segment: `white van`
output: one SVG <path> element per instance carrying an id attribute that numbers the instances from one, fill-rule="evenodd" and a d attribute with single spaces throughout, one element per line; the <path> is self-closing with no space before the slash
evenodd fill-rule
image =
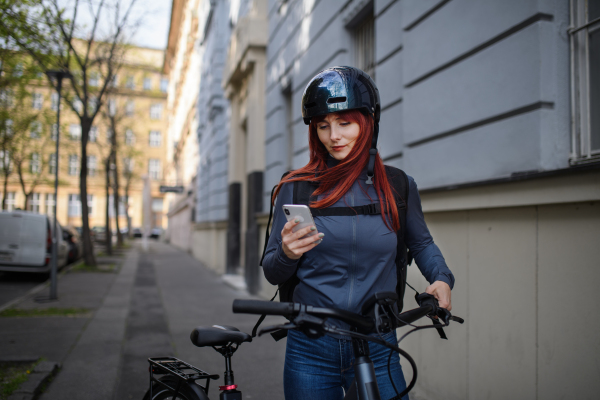
<path id="1" fill-rule="evenodd" d="M 0 271 L 30 272 L 45 273 L 50 272 L 51 265 L 53 220 L 45 215 L 22 211 L 13 211 L 9 212 L 3 211 L 0 215 Z M 66 266 L 68 253 L 68 245 L 63 238 L 62 229 L 58 223 L 58 267 Z"/>

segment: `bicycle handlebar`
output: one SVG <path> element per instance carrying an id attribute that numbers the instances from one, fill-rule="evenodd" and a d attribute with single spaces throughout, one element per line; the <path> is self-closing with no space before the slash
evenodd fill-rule
<path id="1" fill-rule="evenodd" d="M 289 303 L 283 302 L 279 303 L 266 301 L 234 299 L 232 308 L 234 313 L 242 313 L 263 315 L 278 315 L 288 317 L 292 317 L 301 313 L 305 313 L 313 316 L 335 318 L 359 329 L 370 330 L 374 329 L 374 323 L 372 319 L 344 310 L 332 308 L 324 308 L 304 305 L 299 303 Z"/>

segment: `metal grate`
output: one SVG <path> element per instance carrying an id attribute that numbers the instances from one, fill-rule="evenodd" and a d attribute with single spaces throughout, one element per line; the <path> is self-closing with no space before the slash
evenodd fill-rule
<path id="1" fill-rule="evenodd" d="M 375 81 L 375 22 L 373 14 L 370 13 L 359 23 L 355 29 L 354 35 L 355 49 L 355 60 L 356 66 L 367 73 Z"/>
<path id="2" fill-rule="evenodd" d="M 572 123 L 571 164 L 576 164 L 600 161 L 600 113 L 594 111 L 600 109 L 600 2 L 592 0 L 571 0 L 571 26 L 568 31 L 570 37 L 571 55 L 571 91 Z"/>

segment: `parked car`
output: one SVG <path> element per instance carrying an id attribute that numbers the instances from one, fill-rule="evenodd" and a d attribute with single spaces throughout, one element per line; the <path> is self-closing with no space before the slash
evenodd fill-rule
<path id="1" fill-rule="evenodd" d="M 162 228 L 153 228 L 150 233 L 150 238 L 155 239 L 159 239 L 162 234 Z"/>
<path id="2" fill-rule="evenodd" d="M 80 240 L 80 242 L 83 237 L 83 228 L 81 227 L 77 227 L 73 228 L 75 229 L 79 236 Z M 95 239 L 95 233 L 91 228 L 90 231 L 90 236 L 92 241 L 96 240 Z"/>
<path id="3" fill-rule="evenodd" d="M 139 228 L 133 228 L 132 233 L 133 231 L 133 237 L 136 238 L 142 238 L 143 236 L 142 230 Z"/>
<path id="4" fill-rule="evenodd" d="M 0 215 L 0 271 L 49 273 L 51 268 L 52 240 L 54 224 L 52 219 L 45 215 L 23 211 L 2 211 Z M 59 268 L 66 265 L 68 254 L 68 245 L 63 236 L 62 227 L 57 223 L 58 243 L 57 263 Z"/>
<path id="5" fill-rule="evenodd" d="M 82 257 L 83 253 L 83 244 L 80 236 L 78 232 L 75 228 L 71 227 L 65 227 L 63 230 L 63 235 L 69 246 L 68 256 L 67 259 L 68 263 L 71 263 L 78 259 Z"/>
<path id="6" fill-rule="evenodd" d="M 102 226 L 95 226 L 91 228 L 91 233 L 93 233 L 93 235 L 92 239 L 95 241 L 101 242 L 105 242 L 106 240 L 106 236 L 105 231 L 106 233 L 106 228 Z"/>

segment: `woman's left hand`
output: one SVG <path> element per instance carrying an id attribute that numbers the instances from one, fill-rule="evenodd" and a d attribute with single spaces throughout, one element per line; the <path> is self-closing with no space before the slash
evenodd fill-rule
<path id="1" fill-rule="evenodd" d="M 431 294 L 438 300 L 439 306 L 448 310 L 449 312 L 452 308 L 451 301 L 451 291 L 450 287 L 446 282 L 440 281 L 436 281 L 426 288 L 426 293 Z"/>

